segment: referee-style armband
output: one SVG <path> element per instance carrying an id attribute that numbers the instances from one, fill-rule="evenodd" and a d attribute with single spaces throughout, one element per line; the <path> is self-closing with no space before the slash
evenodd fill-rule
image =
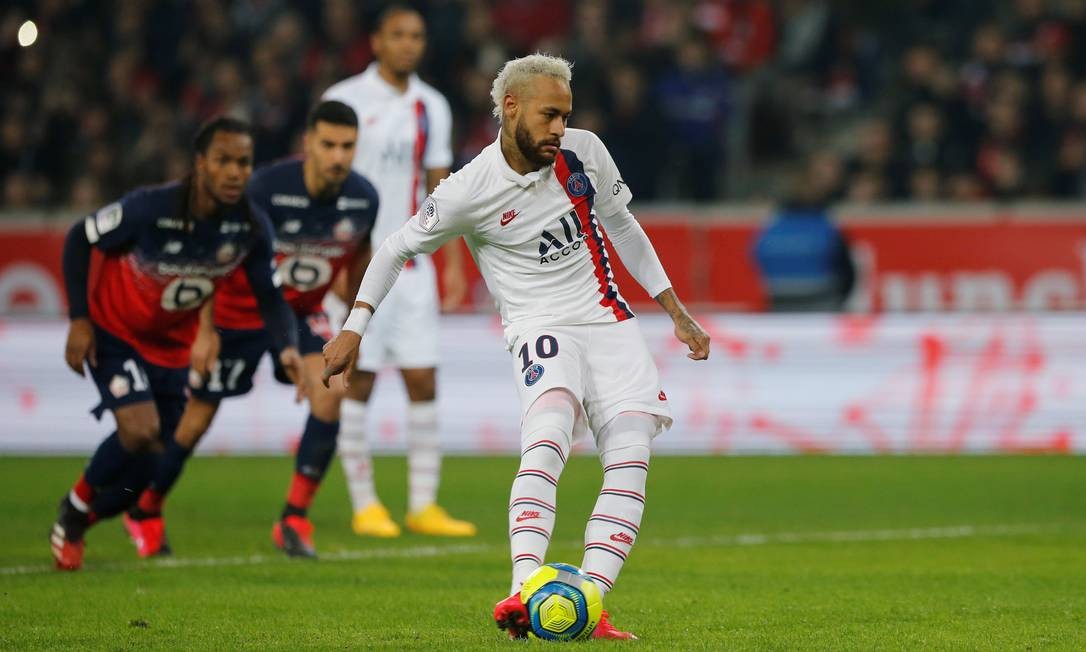
<path id="1" fill-rule="evenodd" d="M 342 330 L 347 330 L 355 333 L 362 337 L 373 314 L 367 308 L 354 307 L 343 325 Z"/>

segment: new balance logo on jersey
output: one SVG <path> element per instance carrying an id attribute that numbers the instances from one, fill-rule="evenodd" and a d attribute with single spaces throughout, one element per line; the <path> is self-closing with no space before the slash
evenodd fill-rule
<path id="1" fill-rule="evenodd" d="M 337 201 L 337 210 L 341 211 L 356 210 L 362 210 L 367 209 L 370 205 L 369 199 L 359 198 L 340 197 Z"/>
<path id="2" fill-rule="evenodd" d="M 281 229 L 284 233 L 295 234 L 301 231 L 302 224 L 300 220 L 289 220 L 284 222 Z"/>
<path id="3" fill-rule="evenodd" d="M 634 538 L 623 532 L 613 534 L 609 536 L 610 540 L 617 542 L 626 544 L 631 546 L 634 542 Z"/>
<path id="4" fill-rule="evenodd" d="M 557 261 L 579 249 L 588 237 L 583 231 L 576 213 L 572 211 L 559 219 L 562 230 L 558 236 L 565 236 L 562 240 L 549 230 L 542 231 L 539 247 L 540 264 L 544 264 Z"/>
<path id="5" fill-rule="evenodd" d="M 503 213 L 500 219 L 500 226 L 505 226 L 515 219 L 520 213 L 520 211 L 510 210 Z"/>
<path id="6" fill-rule="evenodd" d="M 180 253 L 183 247 L 183 243 L 179 241 L 168 241 L 163 247 L 164 253 L 169 254 L 176 254 Z"/>
<path id="7" fill-rule="evenodd" d="M 304 196 L 280 194 L 272 194 L 270 203 L 274 206 L 278 206 L 298 208 L 308 208 L 310 204 L 309 198 Z"/>
<path id="8" fill-rule="evenodd" d="M 515 521 L 519 523 L 528 520 L 537 519 L 541 518 L 539 511 L 524 510 L 520 515 L 516 517 Z"/>

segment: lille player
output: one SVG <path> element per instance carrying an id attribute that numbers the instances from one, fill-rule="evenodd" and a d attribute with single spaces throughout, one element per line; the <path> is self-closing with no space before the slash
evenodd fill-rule
<path id="1" fill-rule="evenodd" d="M 352 260 L 352 288 L 356 288 L 369 253 L 369 236 L 378 208 L 378 193 L 366 179 L 351 170 L 358 130 L 357 116 L 349 106 L 337 101 L 323 101 L 311 110 L 304 139 L 305 159 L 291 159 L 257 170 L 247 192 L 254 204 L 269 216 L 273 228 L 276 276 L 296 317 L 303 372 L 311 412 L 298 445 L 294 474 L 282 514 L 273 527 L 273 542 L 290 556 L 315 557 L 311 525 L 306 512 L 335 453 L 339 422 L 339 394 L 322 386 L 320 379 L 323 368 L 322 348 L 331 335 L 321 303 L 334 276 Z M 254 372 L 266 352 L 277 353 L 275 342 L 268 335 L 247 276 L 235 273 L 216 294 L 210 316 L 221 338 L 217 355 L 194 356 L 191 395 L 173 440 L 169 442 L 151 484 L 125 519 L 140 556 L 158 555 L 164 543 L 162 504 L 196 444 L 209 428 L 223 398 L 244 395 L 252 389 Z M 276 376 L 285 380 L 277 367 Z"/>
<path id="2" fill-rule="evenodd" d="M 513 483 L 508 513 L 512 563 L 512 595 L 495 606 L 494 619 L 515 638 L 527 635 L 527 612 L 517 593 L 525 578 L 543 563 L 555 520 L 557 484 L 575 437 L 587 428 L 593 432 L 603 468 L 603 485 L 586 528 L 583 568 L 606 594 L 612 587 L 639 533 L 652 438 L 671 427 L 670 412 L 656 367 L 635 319 L 614 283 L 601 226 L 635 279 L 673 318 L 676 337 L 690 348 L 689 358 L 703 361 L 709 354 L 709 336 L 680 303 L 647 236 L 626 207 L 632 196 L 602 142 L 591 132 L 565 127 L 572 108 L 570 64 L 563 59 L 537 54 L 507 62 L 493 83 L 494 114 L 501 122 L 499 139 L 438 187 L 406 225 L 390 237 L 373 256 L 344 329 L 325 349 L 325 380 L 352 366 L 360 337 L 406 261 L 457 236 L 464 236 L 501 312 L 522 406 L 521 464 Z M 605 613 L 593 636 L 601 638 L 635 638 L 614 628 Z"/>
<path id="3" fill-rule="evenodd" d="M 388 364 L 399 367 L 407 392 L 408 529 L 420 534 L 442 536 L 472 536 L 477 530 L 472 523 L 452 518 L 436 502 L 440 478 L 441 455 L 436 404 L 436 367 L 438 356 L 438 298 L 434 266 L 429 256 L 421 255 L 410 261 L 391 292 L 381 315 L 375 319 L 342 403 L 342 430 L 339 446 L 354 512 L 352 527 L 359 536 L 396 537 L 401 531 L 378 498 L 374 487 L 372 458 L 366 432 L 366 407 L 379 369 Z M 375 248 L 417 211 L 420 202 L 448 173 L 451 162 L 451 112 L 445 97 L 414 74 L 425 49 L 425 26 L 421 16 L 414 8 L 393 4 L 380 11 L 371 41 L 377 60 L 366 71 L 332 86 L 323 97 L 346 102 L 357 111 L 361 124 L 354 168 L 373 182 L 381 195 L 381 207 L 372 237 Z M 457 305 L 467 290 L 459 242 L 447 247 L 443 278 L 447 303 Z M 330 294 L 326 307 L 336 328 L 348 314 L 345 301 Z"/>
<path id="4" fill-rule="evenodd" d="M 302 364 L 296 347 L 294 315 L 273 282 L 271 267 L 271 243 L 267 225 L 253 210 L 243 193 L 252 170 L 253 144 L 249 124 L 221 116 L 203 125 L 194 140 L 194 166 L 191 174 L 179 182 L 135 190 L 74 225 L 65 241 L 63 266 L 71 322 L 64 356 L 72 370 L 83 376 L 85 361 L 103 399 L 93 412 L 98 419 L 107 409 L 113 412 L 117 429 L 100 444 L 70 492 L 63 498 L 50 535 L 52 554 L 59 569 L 76 570 L 82 566 L 85 530 L 93 523 L 125 511 L 146 486 L 165 442 L 170 441 L 184 406 L 190 353 L 197 331 L 200 307 L 235 270 L 242 270 L 252 287 L 271 338 L 282 353 L 281 362 L 296 378 Z M 88 283 L 93 249 L 99 254 L 96 277 Z"/>

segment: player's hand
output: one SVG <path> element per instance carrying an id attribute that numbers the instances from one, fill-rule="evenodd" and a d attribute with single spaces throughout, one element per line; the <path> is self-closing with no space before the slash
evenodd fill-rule
<path id="1" fill-rule="evenodd" d="M 686 311 L 675 319 L 675 336 L 689 347 L 690 351 L 688 358 L 695 360 L 704 360 L 709 357 L 710 345 L 710 336 Z"/>
<path id="2" fill-rule="evenodd" d="M 189 380 L 190 387 L 197 388 L 202 387 L 218 360 L 221 348 L 221 339 L 217 330 L 200 328 L 191 348 L 191 356 Z"/>
<path id="3" fill-rule="evenodd" d="M 301 403 L 303 399 L 307 396 L 308 388 L 307 380 L 303 370 L 302 359 L 297 349 L 293 347 L 289 347 L 282 350 L 279 355 L 279 361 L 281 366 L 290 380 L 296 386 L 296 394 L 295 399 L 296 403 Z"/>
<path id="4" fill-rule="evenodd" d="M 65 361 L 73 371 L 81 376 L 85 376 L 83 364 L 85 359 L 91 367 L 97 367 L 96 350 L 96 341 L 93 326 L 88 318 L 78 318 L 71 321 L 67 338 L 65 350 Z"/>
<path id="5" fill-rule="evenodd" d="M 442 276 L 443 291 L 442 310 L 447 312 L 456 310 L 464 301 L 468 297 L 469 287 L 467 276 L 462 266 L 446 264 Z"/>
<path id="6" fill-rule="evenodd" d="M 326 388 L 330 387 L 330 378 L 343 373 L 343 381 L 344 387 L 348 387 L 350 372 L 354 367 L 358 354 L 361 338 L 357 333 L 347 330 L 342 330 L 337 336 L 323 347 L 323 355 L 325 363 L 325 367 L 322 377 L 322 382 Z"/>

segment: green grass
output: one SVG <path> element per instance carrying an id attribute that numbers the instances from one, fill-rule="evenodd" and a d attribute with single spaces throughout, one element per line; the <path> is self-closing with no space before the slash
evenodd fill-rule
<path id="1" fill-rule="evenodd" d="M 1086 649 L 1086 476 L 1082 459 L 1069 457 L 719 458 L 654 458 L 642 536 L 607 603 L 616 624 L 640 634 L 636 649 L 994 649 Z M 356 649 L 512 649 L 489 620 L 490 608 L 507 590 L 509 568 L 504 507 L 516 461 L 511 458 L 452 458 L 445 461 L 444 502 L 453 513 L 478 522 L 481 536 L 464 542 L 406 536 L 392 542 L 358 539 L 349 532 L 347 498 L 337 463 L 312 513 L 323 560 L 315 563 L 281 559 L 269 544 L 268 529 L 281 504 L 290 470 L 290 460 L 266 458 L 196 458 L 168 507 L 169 532 L 181 568 L 137 560 L 117 521 L 91 530 L 85 570 L 75 574 L 49 573 L 46 534 L 57 500 L 84 463 L 78 459 L 4 458 L 0 460 L 0 649 Z M 561 481 L 560 512 L 550 559 L 579 563 L 582 528 L 598 489 L 600 469 L 593 458 L 573 458 Z M 394 515 L 403 514 L 405 469 L 402 458 L 377 459 L 378 487 Z"/>

